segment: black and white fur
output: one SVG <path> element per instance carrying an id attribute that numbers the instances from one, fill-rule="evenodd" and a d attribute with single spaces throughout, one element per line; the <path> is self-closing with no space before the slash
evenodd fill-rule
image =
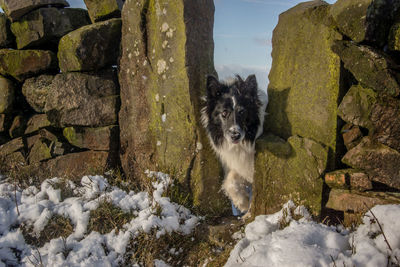
<path id="1" fill-rule="evenodd" d="M 267 99 L 266 94 L 258 90 L 257 82 L 255 75 L 250 75 L 244 82 L 238 74 L 235 80 L 229 84 L 221 83 L 213 76 L 207 76 L 207 90 L 206 105 L 202 110 L 202 123 L 206 130 L 212 147 L 218 156 L 223 166 L 225 173 L 225 177 L 222 185 L 222 189 L 232 202 L 240 211 L 244 213 L 248 211 L 250 201 L 248 192 L 245 187 L 251 185 L 253 181 L 254 169 L 255 139 L 262 134 Z"/>

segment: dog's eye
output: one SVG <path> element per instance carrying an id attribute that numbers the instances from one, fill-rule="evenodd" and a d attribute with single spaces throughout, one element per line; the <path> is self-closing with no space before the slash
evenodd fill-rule
<path id="1" fill-rule="evenodd" d="M 221 114 L 223 118 L 226 118 L 228 114 L 228 111 L 224 110 Z"/>

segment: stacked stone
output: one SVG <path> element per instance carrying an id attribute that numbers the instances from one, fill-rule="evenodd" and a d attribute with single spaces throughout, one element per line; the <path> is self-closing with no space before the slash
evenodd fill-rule
<path id="1" fill-rule="evenodd" d="M 274 31 L 272 56 L 273 60 L 268 86 L 269 102 L 265 127 L 268 134 L 257 143 L 257 148 L 253 206 L 256 214 L 276 212 L 287 200 L 292 199 L 311 208 L 315 215 L 324 215 L 324 211 L 338 211 L 349 225 L 369 208 L 376 204 L 400 202 L 399 194 L 400 188 L 400 126 L 400 103 L 398 99 L 400 88 L 398 81 L 400 69 L 398 65 L 400 6 L 400 1 L 352 0 L 339 0 L 331 6 L 323 1 L 312 1 L 300 4 L 280 15 L 279 22 Z"/>
<path id="2" fill-rule="evenodd" d="M 0 114 L 0 155 L 3 159 L 3 169 L 10 169 L 18 165 L 33 170 L 46 169 L 48 175 L 74 178 L 90 172 L 102 172 L 106 166 L 110 167 L 117 157 L 119 134 L 117 116 L 119 108 L 119 86 L 116 67 L 121 37 L 121 19 L 119 18 L 122 5 L 119 0 L 85 1 L 89 10 L 68 8 L 69 4 L 63 0 L 2 0 L 1 6 L 5 13 L 1 15 L 0 36 L 0 76 L 1 91 Z M 97 9 L 101 9 L 102 14 L 98 15 Z M 96 1 L 96 9 L 91 8 Z"/>

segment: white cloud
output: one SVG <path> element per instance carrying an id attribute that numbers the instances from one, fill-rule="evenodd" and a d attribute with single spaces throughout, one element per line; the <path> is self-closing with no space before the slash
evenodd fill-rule
<path id="1" fill-rule="evenodd" d="M 266 91 L 268 83 L 268 79 L 269 67 L 265 66 L 266 67 L 256 66 L 245 66 L 232 64 L 230 65 L 220 65 L 216 64 L 215 67 L 218 74 L 220 80 L 228 80 L 232 78 L 237 74 L 241 76 L 244 80 L 248 75 L 255 74 L 256 76 L 259 88 L 264 90 Z"/>
<path id="2" fill-rule="evenodd" d="M 82 8 L 86 9 L 86 6 L 84 2 L 82 1 L 84 0 L 68 0 L 68 1 L 70 5 L 70 7 L 75 8 Z"/>

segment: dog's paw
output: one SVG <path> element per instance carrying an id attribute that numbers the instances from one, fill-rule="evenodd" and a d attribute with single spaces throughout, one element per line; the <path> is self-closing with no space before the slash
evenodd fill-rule
<path id="1" fill-rule="evenodd" d="M 250 210 L 246 212 L 241 218 L 241 220 L 245 221 L 251 218 L 251 214 Z"/>

